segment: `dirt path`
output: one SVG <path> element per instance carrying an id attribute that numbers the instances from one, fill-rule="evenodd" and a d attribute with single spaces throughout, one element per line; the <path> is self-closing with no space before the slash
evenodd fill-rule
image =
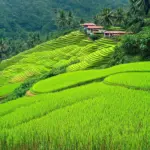
<path id="1" fill-rule="evenodd" d="M 27 91 L 26 94 L 26 96 L 31 97 L 35 96 L 36 95 L 31 92 L 32 91 Z"/>

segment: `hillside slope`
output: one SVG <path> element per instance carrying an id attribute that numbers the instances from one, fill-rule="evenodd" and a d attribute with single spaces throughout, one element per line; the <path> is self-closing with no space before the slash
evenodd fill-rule
<path id="1" fill-rule="evenodd" d="M 92 150 L 96 149 L 117 150 L 123 149 L 127 150 L 140 149 L 150 149 L 150 140 L 149 142 L 150 134 L 149 132 L 150 128 L 150 104 L 149 100 L 150 96 L 149 89 L 150 91 L 150 62 L 142 62 L 138 63 L 134 63 L 116 66 L 111 68 L 99 70 L 90 70 L 67 73 L 63 74 L 41 81 L 33 86 L 32 90 L 38 95 L 30 98 L 24 97 L 4 104 L 0 104 L 0 149 L 17 150 L 23 149 L 27 150 L 29 149 L 38 150 L 42 149 L 47 150 L 54 149 L 61 150 L 63 149 L 68 150 L 72 149 L 73 150 Z"/>
<path id="2" fill-rule="evenodd" d="M 52 30 L 56 28 L 54 20 L 55 20 L 56 15 L 55 13 L 56 9 L 60 10 L 58 9 L 72 10 L 75 15 L 80 18 L 84 18 L 85 20 L 93 16 L 97 13 L 103 8 L 107 6 L 108 7 L 110 7 L 115 8 L 119 6 L 123 6 L 127 4 L 127 0 L 114 0 L 116 1 L 108 0 L 103 1 L 101 0 L 79 0 L 48 0 L 28 0 L 24 1 L 16 0 L 11 1 L 9 0 L 0 0 L 0 16 L 1 20 L 0 25 L 0 37 L 5 36 L 11 36 L 16 34 L 17 31 L 17 33 L 25 31 L 38 31 L 47 32 Z"/>
<path id="3" fill-rule="evenodd" d="M 107 63 L 107 61 L 112 53 L 116 44 L 115 42 L 109 39 L 103 39 L 103 38 L 94 42 L 90 40 L 82 33 L 78 31 L 69 34 L 65 36 L 63 36 L 55 40 L 49 41 L 40 45 L 36 46 L 36 47 L 11 58 L 7 60 L 2 61 L 0 65 L 0 73 L 1 77 L 0 82 L 0 88 L 2 92 L 3 88 L 9 88 L 9 85 L 13 86 L 14 83 L 14 88 L 16 88 L 16 83 L 20 83 L 30 78 L 38 76 L 42 74 L 49 73 L 58 74 L 64 72 L 69 72 L 88 69 L 91 68 L 98 66 L 99 67 Z M 11 92 L 13 88 L 11 88 L 11 90 L 8 89 L 9 93 Z M 4 96 L 4 94 L 0 94 L 0 96 Z M 5 92 L 5 95 L 7 95 L 7 92 Z"/>

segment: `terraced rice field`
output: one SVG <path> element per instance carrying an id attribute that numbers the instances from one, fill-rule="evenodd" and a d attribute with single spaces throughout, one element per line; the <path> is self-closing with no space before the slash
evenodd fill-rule
<path id="1" fill-rule="evenodd" d="M 80 71 L 62 74 L 39 82 L 32 87 L 31 91 L 36 92 L 36 96 L 30 98 L 24 97 L 4 104 L 0 104 L 0 149 L 5 150 L 18 150 L 22 149 L 27 150 L 31 149 L 34 150 L 71 150 L 93 150 L 97 149 L 114 150 L 132 150 L 137 149 L 142 150 L 146 150 L 150 149 L 150 91 L 149 83 L 150 79 L 150 62 L 143 62 L 141 63 L 134 63 L 116 66 L 111 68 L 100 70 L 94 70 Z"/>
<path id="2" fill-rule="evenodd" d="M 20 54 L 7 60 L 2 61 L 0 65 L 0 75 L 1 77 L 0 82 L 0 86 L 6 86 L 10 84 L 15 84 L 21 82 L 23 82 L 28 79 L 43 74 L 50 72 L 54 74 L 58 74 L 64 72 L 71 72 L 81 70 L 83 70 L 94 67 L 97 65 L 99 66 L 105 64 L 109 57 L 113 52 L 114 48 L 116 44 L 115 42 L 109 39 L 102 39 L 98 40 L 95 42 L 88 40 L 86 36 L 78 31 L 69 34 L 61 37 L 57 39 L 46 42 Z"/>
<path id="3" fill-rule="evenodd" d="M 1 87 L 0 88 L 0 98 L 7 96 L 9 94 L 18 87 L 21 83 L 16 83 L 14 84 L 8 84 Z"/>

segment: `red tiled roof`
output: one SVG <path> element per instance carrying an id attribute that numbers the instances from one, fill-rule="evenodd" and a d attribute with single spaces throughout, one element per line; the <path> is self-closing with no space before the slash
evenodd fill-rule
<path id="1" fill-rule="evenodd" d="M 105 34 L 125 34 L 130 32 L 120 31 L 106 31 Z"/>
<path id="2" fill-rule="evenodd" d="M 97 26 L 93 23 L 84 23 L 83 26 Z"/>
<path id="3" fill-rule="evenodd" d="M 86 28 L 91 29 L 103 29 L 105 27 L 101 26 L 89 26 Z"/>

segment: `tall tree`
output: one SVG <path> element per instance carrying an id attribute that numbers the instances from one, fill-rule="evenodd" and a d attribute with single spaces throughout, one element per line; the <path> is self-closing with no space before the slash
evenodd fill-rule
<path id="1" fill-rule="evenodd" d="M 66 14 L 64 10 L 60 10 L 58 13 L 56 23 L 57 21 L 57 26 L 61 29 L 65 28 L 67 25 L 67 21 Z"/>
<path id="2" fill-rule="evenodd" d="M 67 23 L 68 27 L 72 27 L 74 18 L 73 14 L 70 10 L 68 13 L 67 19 Z"/>
<path id="3" fill-rule="evenodd" d="M 143 10 L 145 10 L 143 11 L 147 14 L 146 15 L 149 13 L 150 7 L 150 0 L 130 0 L 132 4 L 133 4 L 137 7 Z"/>
<path id="4" fill-rule="evenodd" d="M 6 58 L 7 56 L 8 50 L 8 46 L 2 38 L 0 41 L 0 60 L 2 60 Z"/>
<path id="5" fill-rule="evenodd" d="M 106 9 L 103 9 L 102 13 L 100 15 L 100 23 L 101 23 L 106 26 L 114 25 L 113 24 L 114 15 L 112 10 L 108 8 L 104 8 Z"/>
<path id="6" fill-rule="evenodd" d="M 124 12 L 122 8 L 118 8 L 115 13 L 114 16 L 116 23 L 114 24 L 121 25 L 123 23 L 125 16 Z"/>
<path id="7" fill-rule="evenodd" d="M 97 15 L 93 17 L 94 21 L 95 24 L 99 24 L 100 22 L 100 17 L 101 16 Z"/>

